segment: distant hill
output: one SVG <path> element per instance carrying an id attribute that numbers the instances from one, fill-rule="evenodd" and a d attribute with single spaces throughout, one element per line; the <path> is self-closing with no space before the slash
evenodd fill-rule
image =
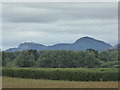
<path id="1" fill-rule="evenodd" d="M 90 48 L 94 49 L 99 51 L 108 49 L 112 47 L 111 45 L 103 41 L 97 40 L 93 38 L 89 37 L 83 37 L 77 40 L 73 43 L 72 44 L 64 43 L 57 44 L 50 46 L 46 46 L 44 45 L 31 42 L 28 42 L 22 43 L 16 48 L 12 48 L 5 50 L 8 52 L 20 51 L 25 50 L 31 50 L 29 49 L 36 50 L 76 50 L 74 51 L 79 50 L 86 50 Z"/>
<path id="2" fill-rule="evenodd" d="M 115 45 L 110 48 L 111 49 L 120 49 L 120 44 L 116 45 Z"/>

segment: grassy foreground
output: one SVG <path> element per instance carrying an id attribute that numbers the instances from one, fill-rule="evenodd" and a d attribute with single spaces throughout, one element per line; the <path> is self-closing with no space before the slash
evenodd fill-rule
<path id="1" fill-rule="evenodd" d="M 5 88 L 118 88 L 118 83 L 117 81 L 101 82 L 81 82 L 65 81 L 51 80 L 35 79 L 29 79 L 15 78 L 3 77 L 2 80 L 2 87 Z"/>

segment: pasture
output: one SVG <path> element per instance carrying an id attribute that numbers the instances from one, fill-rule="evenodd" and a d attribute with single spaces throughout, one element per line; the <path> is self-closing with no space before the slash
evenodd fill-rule
<path id="1" fill-rule="evenodd" d="M 57 80 L 53 80 L 37 79 L 29 79 L 15 78 L 3 77 L 2 80 L 3 78 L 2 87 L 5 88 L 118 88 L 118 82 L 116 81 L 99 82 L 92 81 L 86 82 L 82 82 L 76 81 L 78 82 L 72 81 L 61 81 L 63 80 L 59 81 Z"/>

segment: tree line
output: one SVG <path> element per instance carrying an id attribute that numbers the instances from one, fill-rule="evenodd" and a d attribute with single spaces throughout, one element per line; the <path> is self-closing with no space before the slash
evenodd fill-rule
<path id="1" fill-rule="evenodd" d="M 76 51 L 58 50 L 45 50 L 41 51 L 33 50 L 29 50 L 13 52 L 1 52 L 2 54 L 2 66 L 5 67 L 32 67 L 49 68 L 78 68 L 82 67 L 91 68 L 97 68 L 101 67 L 110 68 L 117 68 L 119 67 L 118 62 L 118 50 L 111 50 L 101 51 L 97 51 L 93 49 L 88 49 L 85 51 Z"/>

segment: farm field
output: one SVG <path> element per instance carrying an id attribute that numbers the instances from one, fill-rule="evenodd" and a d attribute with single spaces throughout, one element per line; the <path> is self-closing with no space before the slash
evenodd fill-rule
<path id="1" fill-rule="evenodd" d="M 87 82 L 75 81 L 77 82 L 73 81 L 64 81 L 60 80 L 62 81 L 55 80 L 35 79 L 27 79 L 17 78 L 3 77 L 2 80 L 2 87 L 5 88 L 118 88 L 118 82 L 116 81 L 103 81 L 105 82 L 97 81 L 99 82 L 91 81 Z"/>

